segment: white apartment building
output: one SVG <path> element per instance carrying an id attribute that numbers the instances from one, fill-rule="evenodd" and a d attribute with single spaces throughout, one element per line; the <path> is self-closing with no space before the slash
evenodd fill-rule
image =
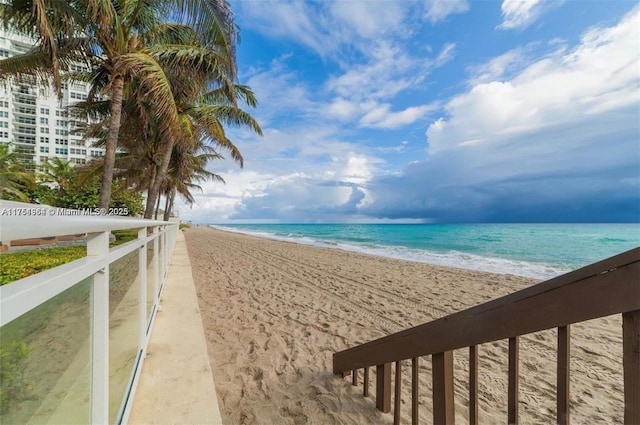
<path id="1" fill-rule="evenodd" d="M 21 83 L 0 82 L 0 143 L 11 143 L 13 148 L 31 156 L 35 164 L 41 164 L 48 158 L 57 157 L 67 160 L 74 164 L 83 164 L 104 155 L 104 149 L 91 147 L 91 141 L 83 141 L 83 134 L 75 132 L 82 124 L 77 117 L 70 116 L 66 109 L 67 106 L 79 101 L 86 100 L 90 88 L 84 83 L 63 83 L 63 97 L 59 100 L 53 88 L 38 86 L 34 80 Z M 33 40 L 10 32 L 0 31 L 0 60 L 24 53 L 32 47 Z"/>

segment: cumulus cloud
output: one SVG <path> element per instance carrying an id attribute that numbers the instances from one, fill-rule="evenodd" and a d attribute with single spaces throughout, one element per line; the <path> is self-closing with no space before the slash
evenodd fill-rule
<path id="1" fill-rule="evenodd" d="M 638 104 L 640 50 L 638 45 L 640 30 L 637 24 L 640 14 L 637 7 L 615 27 L 590 30 L 582 36 L 580 44 L 572 50 L 559 54 L 553 54 L 536 61 L 524 69 L 510 80 L 479 83 L 469 91 L 453 98 L 445 107 L 448 116 L 439 119 L 426 130 L 430 153 L 478 143 L 491 143 L 498 137 L 507 137 L 516 140 L 517 135 L 548 127 L 571 123 L 580 132 L 580 123 L 592 119 L 593 115 Z"/>
<path id="2" fill-rule="evenodd" d="M 639 29 L 640 7 L 636 7 L 615 26 L 592 29 L 584 33 L 576 47 L 553 52 L 532 62 L 517 51 L 509 53 L 520 64 L 510 68 L 503 57 L 488 62 L 483 73 L 472 75 L 468 90 L 447 102 L 444 114 L 427 128 L 428 158 L 410 163 L 399 173 L 379 175 L 374 155 L 364 155 L 346 144 L 323 163 L 306 168 L 304 173 L 293 173 L 281 179 L 272 179 L 259 191 L 246 193 L 230 218 L 278 218 L 284 221 L 339 221 L 345 219 L 408 219 L 434 221 L 599 221 L 603 213 L 611 221 L 635 221 L 640 213 L 640 154 L 638 146 L 640 131 L 637 114 L 640 103 L 640 60 Z M 389 104 L 376 102 L 366 114 L 369 123 L 412 119 L 416 112 L 409 109 L 394 112 Z M 342 99 L 339 103 L 347 115 L 361 108 L 359 103 Z"/>
<path id="3" fill-rule="evenodd" d="M 429 159 L 409 164 L 401 174 L 372 179 L 367 187 L 377 200 L 360 211 L 376 217 L 419 217 L 442 221 L 503 221 L 507 220 L 534 221 L 599 221 L 604 212 L 609 220 L 636 221 L 640 213 L 640 162 L 638 109 L 640 105 L 640 36 L 637 24 L 640 14 L 640 7 L 636 7 L 615 26 L 607 28 L 593 28 L 583 35 L 578 46 L 562 54 L 554 54 L 535 61 L 508 80 L 477 83 L 468 91 L 453 98 L 446 106 L 447 116 L 439 118 L 428 129 Z"/>
<path id="4" fill-rule="evenodd" d="M 466 2 L 389 2 L 391 9 L 363 8 L 361 2 L 314 3 L 280 0 L 281 8 L 268 9 L 269 2 L 251 2 L 257 9 L 264 8 L 259 20 L 274 37 L 295 37 L 300 32 L 310 32 L 298 42 L 324 55 L 331 55 L 347 45 L 359 51 L 349 63 L 339 62 L 339 70 L 324 83 L 312 86 L 287 68 L 288 57 L 279 58 L 267 68 L 252 71 L 249 81 L 265 108 L 258 111 L 266 136 L 258 142 L 253 134 L 239 130 L 231 134 L 246 157 L 246 171 L 220 171 L 229 184 L 208 187 L 190 214 L 194 217 L 219 217 L 202 221 L 244 220 L 248 219 L 308 222 L 402 220 L 431 221 L 598 221 L 605 211 L 609 220 L 636 220 L 640 212 L 640 164 L 638 110 L 640 103 L 640 36 L 638 26 L 640 7 L 636 7 L 614 26 L 593 28 L 585 32 L 575 47 L 562 40 L 514 48 L 467 70 L 469 77 L 459 94 L 437 104 L 426 101 L 409 104 L 396 102 L 407 88 L 420 86 L 434 68 L 446 65 L 456 54 L 456 44 L 446 43 L 425 59 L 404 47 L 397 23 L 406 23 L 417 10 L 435 23 L 469 7 Z M 397 129 L 428 119 L 426 156 L 408 158 L 414 161 L 400 169 L 387 169 L 383 160 L 392 155 L 410 156 L 406 135 L 369 147 L 350 137 L 371 137 L 372 129 L 385 129 L 381 140 Z M 503 2 L 503 29 L 523 28 L 536 20 L 553 2 L 542 0 L 538 2 Z M 278 15 L 307 14 L 301 23 L 277 23 Z M 376 26 L 381 34 L 396 34 L 376 39 Z M 278 129 L 269 125 L 278 115 Z M 410 33 L 411 25 L 399 26 Z M 411 138 L 411 149 L 415 149 L 416 140 Z"/>
<path id="5" fill-rule="evenodd" d="M 315 222 L 342 221 L 346 217 L 357 214 L 358 207 L 367 203 L 367 191 L 364 187 L 373 174 L 376 160 L 361 154 L 349 152 L 345 155 L 334 155 L 327 162 L 310 167 L 304 172 L 297 172 L 270 179 L 266 182 L 264 193 L 256 194 L 247 194 L 236 207 L 235 212 L 229 217 L 235 220 L 250 219 L 276 219 L 286 222 Z"/>

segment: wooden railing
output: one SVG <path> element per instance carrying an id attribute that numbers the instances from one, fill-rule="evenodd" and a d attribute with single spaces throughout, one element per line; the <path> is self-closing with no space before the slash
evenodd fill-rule
<path id="1" fill-rule="evenodd" d="M 509 424 L 518 423 L 519 336 L 554 328 L 558 328 L 557 369 L 557 423 L 569 424 L 569 361 L 570 324 L 616 314 L 622 314 L 624 386 L 624 424 L 640 424 L 640 247 L 481 305 L 333 354 L 333 372 L 344 377 L 352 372 L 352 383 L 357 385 L 358 369 L 364 369 L 364 397 L 368 395 L 369 367 L 376 366 L 376 407 L 383 412 L 391 412 L 391 364 L 395 361 L 395 386 L 394 425 L 400 422 L 401 361 L 412 359 L 411 417 L 413 425 L 418 425 L 418 363 L 421 356 L 432 356 L 433 400 L 433 424 L 453 424 L 455 420 L 454 401 L 453 349 L 469 348 L 469 423 L 478 424 L 478 345 L 505 339 L 509 340 L 507 420 Z"/>

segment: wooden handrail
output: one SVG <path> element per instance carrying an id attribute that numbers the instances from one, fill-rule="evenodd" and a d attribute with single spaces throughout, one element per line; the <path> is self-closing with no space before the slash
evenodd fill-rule
<path id="1" fill-rule="evenodd" d="M 469 346 L 470 364 L 470 423 L 477 423 L 477 350 L 479 344 L 509 339 L 509 368 L 508 423 L 518 423 L 518 336 L 558 327 L 558 368 L 557 419 L 559 424 L 569 423 L 569 325 L 588 320 L 622 313 L 625 416 L 625 423 L 640 423 L 640 247 L 511 294 L 465 310 L 334 354 L 333 359 L 333 372 L 344 376 L 351 371 L 355 374 L 359 368 L 365 368 L 365 382 L 368 382 L 368 367 L 376 366 L 376 406 L 385 413 L 390 411 L 391 362 L 396 362 L 396 399 L 394 405 L 394 423 L 399 423 L 400 362 L 412 358 L 412 424 L 418 424 L 417 399 L 417 362 L 420 356 L 432 356 L 434 423 L 454 423 L 452 351 Z"/>
<path id="2" fill-rule="evenodd" d="M 640 309 L 640 247 L 610 258 L 477 306 L 334 354 L 333 359 L 333 370 L 336 374 L 360 368 L 440 353 L 563 326 L 596 318 Z"/>

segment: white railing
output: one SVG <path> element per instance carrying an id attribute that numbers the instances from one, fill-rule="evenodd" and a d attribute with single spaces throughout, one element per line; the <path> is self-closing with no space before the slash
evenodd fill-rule
<path id="1" fill-rule="evenodd" d="M 0 201 L 0 241 L 82 234 L 86 234 L 86 256 L 82 258 L 0 287 L 0 354 L 2 358 L 3 380 L 0 384 L 0 423 L 126 423 L 158 306 L 176 239 L 178 223 L 108 216 L 71 215 L 78 212 L 37 205 Z M 109 235 L 112 230 L 137 229 L 137 239 L 109 249 Z"/>

